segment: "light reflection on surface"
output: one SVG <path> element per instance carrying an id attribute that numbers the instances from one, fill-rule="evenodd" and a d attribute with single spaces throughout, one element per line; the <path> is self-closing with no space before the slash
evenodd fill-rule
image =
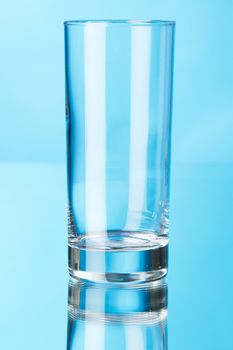
<path id="1" fill-rule="evenodd" d="M 67 350 L 90 350 L 94 349 L 99 350 L 163 350 L 167 349 L 167 287 L 166 280 L 162 279 L 152 283 L 128 285 L 118 284 L 98 284 L 81 281 L 76 281 L 72 279 L 69 284 L 68 313 Z"/>

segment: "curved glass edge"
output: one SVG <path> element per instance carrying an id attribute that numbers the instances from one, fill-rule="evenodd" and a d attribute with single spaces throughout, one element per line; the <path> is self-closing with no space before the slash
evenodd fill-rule
<path id="1" fill-rule="evenodd" d="M 148 26 L 175 26 L 176 22 L 175 21 L 165 20 L 146 19 L 144 20 L 138 19 L 140 20 L 120 19 L 84 19 L 80 20 L 68 20 L 64 22 L 64 26 L 68 26 L 81 25 L 89 23 L 94 24 L 104 24 L 111 25 L 122 24 L 130 26 L 143 26 L 147 25 Z"/>

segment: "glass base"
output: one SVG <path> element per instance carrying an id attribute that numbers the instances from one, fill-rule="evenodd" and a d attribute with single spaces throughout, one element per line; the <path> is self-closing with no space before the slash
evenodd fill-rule
<path id="1" fill-rule="evenodd" d="M 107 282 L 136 283 L 152 281 L 159 279 L 167 274 L 168 252 L 168 238 L 165 236 L 157 236 L 153 235 L 153 241 L 150 235 L 144 233 L 126 236 L 126 234 L 119 236 L 116 233 L 108 236 L 104 239 L 93 236 L 86 237 L 82 239 L 69 241 L 68 249 L 69 261 L 69 272 L 72 278 L 88 280 L 95 282 Z M 140 236 L 143 237 L 143 242 L 140 241 Z"/>

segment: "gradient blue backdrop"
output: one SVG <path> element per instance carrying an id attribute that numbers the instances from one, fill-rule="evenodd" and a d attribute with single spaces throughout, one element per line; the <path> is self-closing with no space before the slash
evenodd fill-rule
<path id="1" fill-rule="evenodd" d="M 2 118 L 1 122 L 0 157 L 1 161 L 64 161 L 64 89 L 63 20 L 68 19 L 91 18 L 145 18 L 172 19 L 177 21 L 175 60 L 174 122 L 173 138 L 174 142 L 173 161 L 203 162 L 214 161 L 233 161 L 232 140 L 233 117 L 231 118 L 232 105 L 233 53 L 232 35 L 233 5 L 232 0 L 154 0 L 82 1 L 43 0 L 39 1 L 21 0 L 23 1 L 10 0 L 1 5 L 0 20 L 1 63 L 0 67 L 1 87 L 0 102 Z"/>
<path id="2" fill-rule="evenodd" d="M 0 146 L 1 200 L 0 209 L 0 272 L 1 276 L 0 297 L 0 349 L 65 349 L 67 280 L 66 265 L 66 197 L 65 154 L 64 78 L 63 21 L 69 19 L 94 18 L 141 18 L 169 19 L 177 21 L 176 34 L 172 157 L 171 206 L 171 239 L 169 285 L 169 350 L 229 350 L 233 348 L 231 333 L 233 305 L 232 259 L 233 233 L 232 215 L 233 191 L 233 2 L 229 0 L 173 0 L 63 1 L 59 0 L 23 1 L 10 0 L 1 4 L 0 19 L 0 107 L 1 113 Z"/>

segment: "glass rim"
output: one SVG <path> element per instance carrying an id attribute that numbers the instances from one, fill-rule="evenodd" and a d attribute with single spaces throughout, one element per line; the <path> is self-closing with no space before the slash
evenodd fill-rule
<path id="1" fill-rule="evenodd" d="M 70 20 L 64 21 L 64 26 L 84 25 L 88 23 L 93 24 L 100 24 L 113 25 L 122 24 L 132 26 L 146 26 L 144 25 L 151 26 L 175 26 L 176 22 L 172 20 L 166 20 L 146 19 L 80 19 L 78 20 Z"/>

